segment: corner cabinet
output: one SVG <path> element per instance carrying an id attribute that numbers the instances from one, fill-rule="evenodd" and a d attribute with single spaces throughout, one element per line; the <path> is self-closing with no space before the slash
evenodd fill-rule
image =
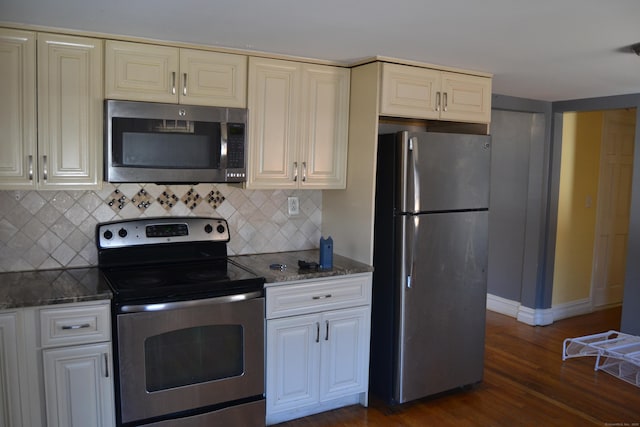
<path id="1" fill-rule="evenodd" d="M 105 98 L 144 101 L 244 108 L 246 104 L 247 57 L 243 55 L 214 52 L 192 49 L 184 49 L 139 43 L 114 41 L 108 40 L 106 44 Z"/>
<path id="2" fill-rule="evenodd" d="M 382 74 L 380 108 L 380 115 L 387 116 L 478 123 L 489 123 L 491 112 L 491 78 L 487 77 L 391 63 L 382 63 Z"/>
<path id="3" fill-rule="evenodd" d="M 98 189 L 102 181 L 102 110 L 103 42 L 99 39 L 0 29 L 0 54 L 3 60 L 0 69 L 0 77 L 6 83 L 0 91 L 4 99 L 0 121 L 0 189 Z"/>
<path id="4" fill-rule="evenodd" d="M 350 70 L 339 67 L 301 63 L 290 61 L 250 57 L 249 63 L 248 104 L 249 112 L 249 151 L 247 189 L 343 189 L 346 185 L 346 174 L 350 81 Z"/>
<path id="5" fill-rule="evenodd" d="M 266 293 L 267 320 L 266 383 L 267 425 L 273 424 L 345 406 L 359 403 L 366 406 L 368 402 L 368 380 L 371 290 L 371 273 L 352 275 L 302 281 L 293 283 L 268 285 Z"/>

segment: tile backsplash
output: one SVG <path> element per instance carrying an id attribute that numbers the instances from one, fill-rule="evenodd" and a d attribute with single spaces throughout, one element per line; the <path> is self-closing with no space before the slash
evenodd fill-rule
<path id="1" fill-rule="evenodd" d="M 95 245 L 95 225 L 102 222 L 141 217 L 172 216 L 215 216 L 225 218 L 229 223 L 231 238 L 227 251 L 232 255 L 298 250 L 317 248 L 321 235 L 322 191 L 245 190 L 234 185 L 218 184 L 179 185 L 127 184 L 114 185 L 105 182 L 101 191 L 0 191 L 0 272 L 91 266 L 97 265 L 97 251 Z M 290 195 L 299 197 L 300 214 L 289 217 L 287 213 L 287 199 Z"/>

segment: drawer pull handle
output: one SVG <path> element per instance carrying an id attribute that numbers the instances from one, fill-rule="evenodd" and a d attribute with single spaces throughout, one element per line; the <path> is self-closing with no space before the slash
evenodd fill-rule
<path id="1" fill-rule="evenodd" d="M 332 297 L 332 294 L 326 294 L 328 295 L 317 296 L 313 296 L 312 299 L 315 300 L 330 298 Z"/>
<path id="2" fill-rule="evenodd" d="M 65 330 L 73 330 L 86 328 L 90 328 L 92 326 L 88 323 L 86 323 L 84 324 L 70 325 L 66 325 L 62 326 L 62 329 Z"/>

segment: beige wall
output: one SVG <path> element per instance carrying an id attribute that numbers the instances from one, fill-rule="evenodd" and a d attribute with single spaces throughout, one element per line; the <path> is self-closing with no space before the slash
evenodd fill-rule
<path id="1" fill-rule="evenodd" d="M 590 296 L 597 204 L 597 197 L 603 112 L 564 113 L 563 124 L 561 170 L 554 277 L 552 305 L 556 305 L 589 298 Z"/>

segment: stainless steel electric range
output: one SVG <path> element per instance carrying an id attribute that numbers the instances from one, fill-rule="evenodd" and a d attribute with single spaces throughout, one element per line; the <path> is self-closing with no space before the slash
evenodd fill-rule
<path id="1" fill-rule="evenodd" d="M 113 303 L 114 358 L 116 373 L 116 417 L 119 426 L 199 427 L 237 425 L 248 426 L 265 425 L 264 385 L 264 279 L 236 264 L 227 257 L 227 243 L 230 238 L 228 224 L 224 219 L 196 217 L 164 217 L 127 220 L 100 224 L 96 227 L 99 266 L 114 294 Z"/>

